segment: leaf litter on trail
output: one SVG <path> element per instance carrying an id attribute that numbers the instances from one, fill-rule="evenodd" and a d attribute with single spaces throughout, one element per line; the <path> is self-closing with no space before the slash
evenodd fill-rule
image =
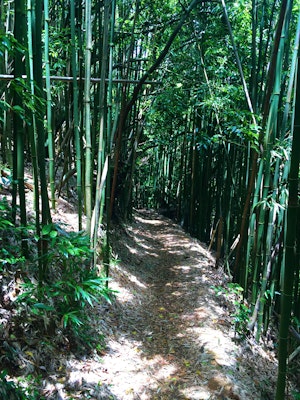
<path id="1" fill-rule="evenodd" d="M 68 344 L 62 336 L 54 339 L 61 344 L 62 351 L 59 355 L 51 351 L 51 344 L 35 342 L 36 333 L 23 331 L 25 347 L 20 349 L 17 344 L 13 350 L 20 354 L 19 363 L 30 370 L 37 367 L 42 375 L 43 396 L 48 399 L 155 400 L 206 400 L 221 399 L 246 400 L 273 399 L 277 370 L 274 353 L 250 342 L 237 342 L 235 339 L 231 296 L 217 295 L 213 287 L 226 287 L 228 279 L 223 272 L 212 267 L 215 263 L 213 257 L 206 247 L 188 235 L 176 224 L 152 211 L 140 211 L 135 213 L 134 221 L 124 229 L 114 225 L 112 235 L 113 250 L 119 261 L 111 269 L 112 278 L 111 287 L 118 291 L 115 302 L 110 305 L 99 305 L 92 316 L 92 323 L 105 339 L 105 344 L 88 354 L 83 354 L 79 357 L 68 353 Z"/>
<path id="2" fill-rule="evenodd" d="M 260 349 L 264 354 L 264 362 L 255 359 L 260 357 L 255 346 L 234 341 L 234 330 L 229 303 L 217 296 L 211 286 L 226 286 L 228 279 L 223 272 L 212 267 L 214 263 L 213 257 L 203 245 L 188 235 L 178 226 L 171 221 L 153 212 L 143 211 L 136 213 L 134 222 L 125 231 L 115 226 L 114 237 L 114 250 L 122 262 L 112 271 L 114 283 L 118 286 L 119 294 L 113 308 L 120 321 L 113 336 L 117 342 L 121 336 L 126 337 L 116 359 L 104 355 L 103 361 L 108 368 L 117 362 L 119 366 L 117 375 L 112 369 L 111 389 L 118 399 L 191 399 L 227 399 L 253 400 L 273 398 L 276 373 L 276 363 L 270 352 Z M 127 395 L 125 388 L 129 380 L 135 394 Z M 132 352 L 133 342 L 138 342 L 139 353 Z M 128 301 L 123 301 L 122 297 L 123 289 Z M 133 284 L 134 280 L 140 283 L 141 287 Z M 120 360 L 124 361 L 124 367 L 120 368 Z M 135 373 L 129 375 L 125 369 Z"/>

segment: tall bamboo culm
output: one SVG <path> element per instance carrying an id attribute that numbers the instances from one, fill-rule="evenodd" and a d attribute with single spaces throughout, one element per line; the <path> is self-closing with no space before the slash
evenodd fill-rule
<path id="1" fill-rule="evenodd" d="M 77 210 L 78 214 L 78 231 L 82 230 L 82 203 L 83 205 L 82 196 L 82 146 L 80 134 L 80 122 L 79 99 L 79 91 L 77 79 L 78 73 L 78 59 L 77 55 L 78 53 L 76 43 L 76 29 L 75 22 L 76 24 L 75 11 L 75 0 L 71 0 L 70 3 L 71 25 L 71 51 L 72 55 L 71 62 L 71 68 L 73 76 L 73 110 L 74 128 L 75 150 L 75 159 L 77 178 L 76 176 L 77 190 L 77 196 L 78 206 Z"/>
<path id="2" fill-rule="evenodd" d="M 46 171 L 45 137 L 44 121 L 45 111 L 45 103 L 43 85 L 43 68 L 42 45 L 42 25 L 43 17 L 42 2 L 38 0 L 33 1 L 34 6 L 32 10 L 33 19 L 32 20 L 33 63 L 33 76 L 35 83 L 35 116 L 37 151 L 38 170 L 40 187 L 41 207 L 41 224 L 43 228 L 45 226 L 51 222 L 51 217 L 48 196 L 48 183 Z M 41 262 L 39 266 L 39 282 L 41 285 L 46 276 L 47 270 L 47 262 L 48 242 L 44 239 L 42 229 L 38 247 L 40 254 L 39 258 Z"/>
<path id="3" fill-rule="evenodd" d="M 49 25 L 50 21 L 49 12 L 49 0 L 44 0 L 44 39 L 44 56 L 46 79 L 46 101 L 47 137 L 48 144 L 49 174 L 49 178 L 51 198 L 51 205 L 52 209 L 56 209 L 55 184 L 55 177 L 54 154 L 54 141 L 52 129 L 52 105 L 50 75 L 49 50 Z"/>
<path id="4" fill-rule="evenodd" d="M 85 179 L 85 211 L 87 220 L 86 227 L 87 235 L 92 236 L 91 228 L 92 208 L 92 183 L 93 167 L 91 127 L 91 63 L 92 41 L 91 6 L 91 0 L 86 0 L 85 9 L 85 72 L 84 95 L 84 112 L 85 124 L 84 122 L 85 130 Z"/>
<path id="5" fill-rule="evenodd" d="M 22 75 L 25 71 L 25 66 L 23 59 L 24 54 L 20 49 L 16 49 L 14 56 L 14 86 L 13 105 L 14 109 L 13 122 L 14 135 L 13 166 L 13 215 L 15 220 L 16 210 L 17 187 L 19 198 L 21 226 L 26 227 L 27 223 L 26 208 L 24 177 L 24 152 L 25 146 L 24 127 L 24 123 L 21 116 L 24 106 L 21 93 L 22 93 Z M 15 2 L 15 10 L 14 33 L 15 38 L 19 43 L 21 45 L 25 46 L 24 39 L 26 36 L 26 25 L 25 2 L 24 0 L 19 0 Z M 27 248 L 26 241 L 22 241 L 24 255 L 27 255 Z"/>
<path id="6" fill-rule="evenodd" d="M 291 157 L 289 179 L 289 194 L 286 225 L 284 268 L 282 274 L 281 307 L 280 316 L 279 341 L 278 366 L 278 376 L 276 392 L 276 400 L 282 400 L 285 396 L 287 365 L 287 349 L 291 314 L 293 298 L 296 261 L 295 255 L 296 251 L 297 225 L 299 224 L 299 205 L 298 192 L 300 155 L 299 151 L 300 145 L 300 87 L 300 54 L 298 50 L 298 64 L 294 124 Z"/>

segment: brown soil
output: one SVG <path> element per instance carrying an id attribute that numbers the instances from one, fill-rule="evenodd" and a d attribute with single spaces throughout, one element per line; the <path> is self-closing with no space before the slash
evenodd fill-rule
<path id="1" fill-rule="evenodd" d="M 227 279 L 223 272 L 214 268 L 214 259 L 203 245 L 188 235 L 177 225 L 154 212 L 148 211 L 138 211 L 131 226 L 114 232 L 114 251 L 121 261 L 112 268 L 113 286 L 118 292 L 116 304 L 109 310 L 106 322 L 108 329 L 108 348 L 102 359 L 102 367 L 95 372 L 95 381 L 101 382 L 101 386 L 114 398 L 119 400 L 140 399 L 182 400 L 219 399 L 239 399 L 244 400 L 273 399 L 276 375 L 276 364 L 273 354 L 247 341 L 237 342 L 235 338 L 233 319 L 230 315 L 233 310 L 234 295 L 230 294 L 217 296 L 214 286 L 226 287 Z"/>

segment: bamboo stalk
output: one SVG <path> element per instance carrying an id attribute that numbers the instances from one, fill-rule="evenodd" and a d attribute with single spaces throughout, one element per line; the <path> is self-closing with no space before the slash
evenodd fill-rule
<path id="1" fill-rule="evenodd" d="M 282 400 L 285 396 L 286 377 L 287 365 L 288 338 L 293 295 L 294 273 L 296 264 L 295 255 L 295 241 L 297 229 L 299 204 L 298 195 L 299 171 L 300 155 L 299 157 L 300 137 L 300 114 L 295 112 L 295 118 L 292 147 L 289 181 L 289 195 L 286 226 L 285 249 L 285 254 L 284 269 L 282 279 L 283 280 L 281 298 L 281 315 L 279 333 L 278 372 L 276 395 L 276 400 Z M 300 70 L 298 67 L 297 77 L 296 108 L 299 109 L 300 95 Z M 300 55 L 298 52 L 298 66 L 300 59 Z"/>
<path id="2" fill-rule="evenodd" d="M 36 136 L 37 138 L 36 127 L 36 117 L 34 109 L 30 114 L 30 118 L 32 122 L 31 126 L 28 127 L 30 146 L 31 150 L 32 162 L 33 177 L 34 183 L 34 198 L 35 220 L 36 233 L 39 238 L 40 234 L 40 210 L 39 187 L 38 160 L 37 159 L 37 143 Z M 27 0 L 27 12 L 28 30 L 27 35 L 28 47 L 27 80 L 30 87 L 31 99 L 32 103 L 34 103 L 34 89 L 33 66 L 33 54 L 32 31 L 33 17 L 32 2 L 31 0 Z M 39 259 L 39 263 L 41 263 L 40 258 Z"/>
<path id="3" fill-rule="evenodd" d="M 103 209 L 105 197 L 105 188 L 106 174 L 104 174 L 105 143 L 106 123 L 107 110 L 106 101 L 106 92 L 105 77 L 107 73 L 109 49 L 109 23 L 110 1 L 105 0 L 104 5 L 104 13 L 103 20 L 104 20 L 102 36 L 102 49 L 101 72 L 101 81 L 99 91 L 99 114 L 100 124 L 98 144 L 97 164 L 96 192 L 91 231 L 91 240 L 94 251 L 94 264 L 96 264 L 96 247 L 98 239 L 98 229 L 102 219 Z M 107 164 L 109 159 L 106 156 Z"/>
<path id="4" fill-rule="evenodd" d="M 82 228 L 82 158 L 81 143 L 79 123 L 80 116 L 79 113 L 79 100 L 78 79 L 77 75 L 78 71 L 77 65 L 76 50 L 75 20 L 75 4 L 74 0 L 71 0 L 70 4 L 71 22 L 71 45 L 72 51 L 71 65 L 73 77 L 73 111 L 74 127 L 75 145 L 75 149 L 76 157 L 75 155 L 76 171 L 77 172 L 76 179 L 77 188 L 78 204 L 78 230 L 80 231 Z"/>
<path id="5" fill-rule="evenodd" d="M 85 126 L 85 140 L 86 144 L 85 155 L 85 208 L 87 220 L 86 227 L 87 234 L 91 235 L 92 200 L 92 171 L 93 167 L 92 154 L 93 154 L 91 133 L 91 92 L 90 88 L 91 74 L 91 63 L 92 41 L 91 9 L 91 0 L 86 0 L 85 17 L 85 30 L 86 34 L 85 41 L 85 70 L 84 93 L 84 104 Z"/>
<path id="6" fill-rule="evenodd" d="M 110 202 L 110 191 L 111 193 L 110 183 L 111 177 L 110 172 L 110 168 L 112 140 L 113 135 L 112 132 L 112 103 L 113 95 L 112 91 L 113 75 L 113 59 L 114 37 L 115 24 L 116 4 L 116 0 L 112 0 L 111 7 L 110 28 L 109 51 L 108 79 L 107 110 L 107 120 L 106 143 L 106 151 L 108 167 L 106 179 L 106 183 L 105 204 L 108 209 Z M 110 270 L 110 234 L 111 224 L 110 215 L 107 211 L 106 232 L 106 246 L 103 259 L 106 276 L 108 278 Z M 108 286 L 108 279 L 106 285 Z"/>
<path id="7" fill-rule="evenodd" d="M 13 159 L 13 204 L 16 205 L 17 187 L 18 185 L 18 191 L 20 203 L 20 209 L 21 225 L 25 228 L 27 224 L 26 207 L 25 191 L 24 180 L 24 172 L 25 164 L 24 156 L 25 142 L 23 121 L 20 115 L 16 112 L 13 113 L 13 130 L 14 128 L 13 136 L 14 140 Z M 15 39 L 21 43 L 24 42 L 26 25 L 25 6 L 24 0 L 15 1 L 15 20 L 14 33 Z M 20 51 L 16 50 L 14 57 L 14 74 L 17 79 L 21 76 L 24 69 L 24 65 L 22 61 L 23 55 Z M 13 96 L 13 106 L 23 109 L 23 100 L 18 89 L 18 82 L 16 82 L 15 90 Z M 22 241 L 23 252 L 26 257 L 28 254 L 27 243 L 26 241 Z M 16 207 L 13 211 L 14 218 L 16 214 Z"/>
<path id="8" fill-rule="evenodd" d="M 50 20 L 49 15 L 49 4 L 48 0 L 44 0 L 44 32 L 45 30 L 44 49 L 45 67 L 46 75 L 46 98 L 47 132 L 48 142 L 49 164 L 49 177 L 51 197 L 51 206 L 54 211 L 56 207 L 55 188 L 55 183 L 54 160 L 54 144 L 52 128 L 52 119 L 51 92 L 50 73 L 49 50 L 49 24 Z"/>

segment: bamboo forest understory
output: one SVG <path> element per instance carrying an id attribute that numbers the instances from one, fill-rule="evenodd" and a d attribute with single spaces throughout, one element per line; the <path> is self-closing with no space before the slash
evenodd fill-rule
<path id="1" fill-rule="evenodd" d="M 74 337 L 83 337 L 82 326 L 86 326 L 85 309 L 100 301 L 114 302 L 114 294 L 110 287 L 110 268 L 114 261 L 112 226 L 130 224 L 136 209 L 154 209 L 172 219 L 193 237 L 206 244 L 215 257 L 215 268 L 221 269 L 241 292 L 246 321 L 243 337 L 253 337 L 258 344 L 272 331 L 278 362 L 276 400 L 285 399 L 288 375 L 299 368 L 300 324 L 300 227 L 299 188 L 300 136 L 300 71 L 298 67 L 300 30 L 300 0 L 190 0 L 177 1 L 139 0 L 69 0 L 0 0 L 0 232 L 1 309 L 6 307 L 6 296 L 12 276 L 19 282 L 15 300 L 7 303 L 28 324 L 34 324 L 42 337 L 52 335 L 59 329 L 70 331 Z M 60 199 L 76 206 L 76 220 L 71 230 L 53 221 Z M 18 390 L 9 379 L 14 372 L 5 367 L 6 353 L 1 349 L 0 364 L 4 390 Z M 10 341 L 1 327 L 2 347 Z M 28 192 L 33 193 L 33 202 L 26 200 Z"/>

